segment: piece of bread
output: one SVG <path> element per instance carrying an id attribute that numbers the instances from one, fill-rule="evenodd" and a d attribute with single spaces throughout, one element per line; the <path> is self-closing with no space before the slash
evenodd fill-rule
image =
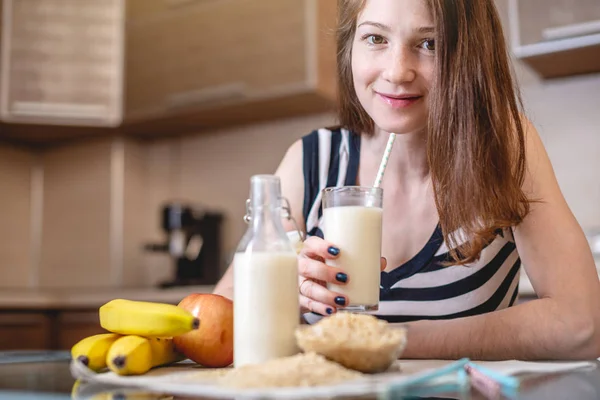
<path id="1" fill-rule="evenodd" d="M 347 368 L 366 373 L 376 373 L 386 371 L 401 354 L 406 345 L 406 329 L 402 328 L 390 327 L 387 322 L 368 314 L 357 314 L 346 312 L 338 312 L 332 316 L 324 318 L 315 324 L 299 326 L 295 333 L 298 346 L 305 352 L 314 352 L 340 364 Z"/>

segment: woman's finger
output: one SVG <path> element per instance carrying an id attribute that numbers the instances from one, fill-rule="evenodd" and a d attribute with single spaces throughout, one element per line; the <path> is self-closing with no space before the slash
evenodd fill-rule
<path id="1" fill-rule="evenodd" d="M 337 258 L 341 250 L 333 244 L 320 238 L 321 237 L 312 236 L 305 240 L 300 255 L 310 258 L 333 259 Z"/>
<path id="2" fill-rule="evenodd" d="M 301 295 L 315 302 L 331 307 L 342 307 L 348 304 L 348 297 L 341 294 L 331 291 L 322 285 L 309 279 L 306 279 L 300 284 L 299 289 Z"/>
<path id="3" fill-rule="evenodd" d="M 342 285 L 347 283 L 350 278 L 343 270 L 337 267 L 329 266 L 320 261 L 308 258 L 300 257 L 298 261 L 298 266 L 299 274 L 304 277 L 318 280 Z"/>
<path id="4" fill-rule="evenodd" d="M 387 265 L 387 259 L 385 257 L 381 257 L 380 263 L 380 267 L 381 271 L 384 271 L 386 269 Z"/>
<path id="5" fill-rule="evenodd" d="M 300 295 L 300 305 L 303 312 L 307 311 L 316 313 L 322 315 L 329 315 L 335 313 L 336 311 L 335 307 L 330 306 L 316 301 L 309 298 L 305 296 Z"/>

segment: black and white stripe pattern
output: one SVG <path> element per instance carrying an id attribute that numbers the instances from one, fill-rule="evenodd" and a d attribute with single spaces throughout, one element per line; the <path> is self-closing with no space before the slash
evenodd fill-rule
<path id="1" fill-rule="evenodd" d="M 305 186 L 304 213 L 308 235 L 314 235 L 318 233 L 322 238 L 322 232 L 318 229 L 322 216 L 321 198 L 323 189 L 327 187 L 335 187 L 351 185 L 355 182 L 358 169 L 358 145 L 359 137 L 344 129 L 332 131 L 328 129 L 320 129 L 304 137 L 303 142 L 304 153 L 303 158 Z"/>
<path id="2" fill-rule="evenodd" d="M 520 260 L 511 230 L 500 231 L 495 239 L 484 248 L 478 261 L 466 266 L 457 265 L 443 266 L 439 262 L 450 260 L 448 250 L 438 225 L 423 249 L 410 260 L 392 271 L 381 273 L 380 307 L 374 315 L 392 322 L 404 322 L 422 319 L 448 319 L 485 313 L 509 307 L 517 301 L 520 270 Z M 322 216 L 321 193 L 323 188 L 356 185 L 360 147 L 360 136 L 343 129 L 319 129 L 303 138 L 303 164 L 305 184 L 305 192 L 303 212 L 306 223 L 308 235 L 323 237 L 323 233 L 319 228 Z M 314 314 L 309 322 L 316 321 Z"/>

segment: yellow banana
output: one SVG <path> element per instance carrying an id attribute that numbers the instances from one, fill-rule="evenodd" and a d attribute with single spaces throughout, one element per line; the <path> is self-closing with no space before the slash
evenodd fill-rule
<path id="1" fill-rule="evenodd" d="M 77 379 L 74 383 L 72 387 L 71 393 L 71 397 L 72 399 L 76 399 L 80 390 L 80 388 L 82 384 L 83 381 L 81 379 Z"/>
<path id="2" fill-rule="evenodd" d="M 106 357 L 110 347 L 121 335 L 113 333 L 105 333 L 87 337 L 81 340 L 71 348 L 71 355 L 73 359 L 77 359 L 89 368 L 95 371 L 99 371 L 107 366 L 106 361 Z"/>
<path id="3" fill-rule="evenodd" d="M 115 299 L 101 306 L 99 310 L 100 323 L 103 328 L 111 332 L 127 335 L 138 335 L 146 337 L 170 337 L 180 335 L 188 332 L 199 327 L 200 321 L 189 312 L 175 305 L 159 303 L 126 300 L 122 299 Z"/>
<path id="4" fill-rule="evenodd" d="M 168 364 L 179 361 L 185 358 L 181 353 L 177 352 L 173 343 L 172 338 L 148 338 L 136 335 L 128 335 L 120 338 L 111 346 L 107 355 L 107 363 L 109 368 L 114 372 L 120 375 L 140 375 L 145 373 L 154 367 Z"/>

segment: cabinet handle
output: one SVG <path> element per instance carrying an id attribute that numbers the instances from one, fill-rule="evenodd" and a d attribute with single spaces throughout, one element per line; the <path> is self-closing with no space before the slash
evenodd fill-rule
<path id="1" fill-rule="evenodd" d="M 176 109 L 191 106 L 198 106 L 210 103 L 217 103 L 244 99 L 247 97 L 246 92 L 246 84 L 240 82 L 214 86 L 202 89 L 183 92 L 173 94 L 167 97 L 166 102 L 166 107 L 169 109 Z"/>
<path id="2" fill-rule="evenodd" d="M 591 21 L 563 26 L 544 29 L 542 32 L 542 37 L 546 40 L 554 40 L 565 39 L 565 38 L 582 36 L 600 33 L 600 19 L 595 21 Z"/>
<path id="3" fill-rule="evenodd" d="M 177 8 L 192 5 L 195 3 L 201 2 L 205 2 L 212 1 L 210 0 L 164 0 L 164 3 L 165 1 L 167 7 L 172 8 Z"/>

